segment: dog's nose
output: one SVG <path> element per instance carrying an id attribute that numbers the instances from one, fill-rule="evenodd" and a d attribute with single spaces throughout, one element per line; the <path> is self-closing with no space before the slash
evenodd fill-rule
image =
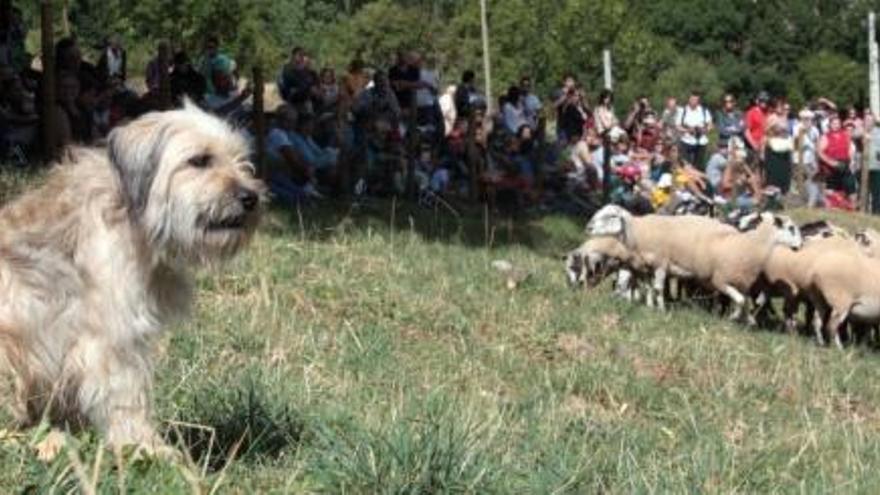
<path id="1" fill-rule="evenodd" d="M 240 201 L 243 207 L 247 211 L 251 211 L 257 206 L 259 199 L 257 193 L 249 189 L 244 188 L 240 188 L 236 194 L 236 198 Z"/>

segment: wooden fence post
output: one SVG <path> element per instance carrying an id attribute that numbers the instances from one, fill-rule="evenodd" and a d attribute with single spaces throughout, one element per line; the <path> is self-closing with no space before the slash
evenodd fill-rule
<path id="1" fill-rule="evenodd" d="M 41 61 L 42 65 L 41 96 L 42 100 L 41 105 L 42 142 L 45 162 L 49 162 L 56 157 L 56 124 L 55 119 L 56 81 L 54 42 L 54 31 L 52 2 L 48 0 L 42 0 L 40 5 L 41 9 Z"/>
<path id="2" fill-rule="evenodd" d="M 253 128 L 255 136 L 256 162 L 257 176 L 261 178 L 265 178 L 265 140 L 266 130 L 264 92 L 264 81 L 262 68 L 258 66 L 254 66 L 252 74 L 253 74 Z"/>

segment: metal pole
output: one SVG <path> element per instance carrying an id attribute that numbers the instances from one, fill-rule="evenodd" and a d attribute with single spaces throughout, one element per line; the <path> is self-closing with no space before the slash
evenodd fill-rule
<path id="1" fill-rule="evenodd" d="M 41 0 L 41 56 L 42 72 L 41 87 L 41 115 L 44 159 L 48 162 L 56 158 L 56 130 L 55 119 L 56 82 L 54 48 L 54 31 L 52 2 L 48 0 Z"/>
<path id="2" fill-rule="evenodd" d="M 485 93 L 487 101 L 487 110 L 491 113 L 495 107 L 495 103 L 492 96 L 491 75 L 490 55 L 489 50 L 489 31 L 487 17 L 487 9 L 486 0 L 480 0 L 482 41 L 483 57 L 485 84 Z"/>
<path id="3" fill-rule="evenodd" d="M 876 40 L 875 23 L 875 14 L 872 10 L 868 17 L 869 67 L 870 103 L 871 111 L 875 119 L 880 115 L 880 72 L 878 72 L 878 45 Z M 873 147 L 871 141 L 871 130 L 866 129 L 862 138 L 863 148 L 860 178 L 859 207 L 860 211 L 868 212 L 868 197 L 871 190 L 868 186 L 869 178 L 868 160 Z"/>
<path id="4" fill-rule="evenodd" d="M 611 91 L 613 86 L 612 75 L 611 57 L 611 53 L 609 49 L 605 49 L 603 52 L 604 80 L 604 85 L 605 89 Z"/>

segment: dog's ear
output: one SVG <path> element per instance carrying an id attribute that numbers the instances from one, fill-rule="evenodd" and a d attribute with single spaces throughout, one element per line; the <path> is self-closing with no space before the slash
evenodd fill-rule
<path id="1" fill-rule="evenodd" d="M 162 113 L 150 113 L 124 126 L 115 129 L 109 134 L 107 143 L 109 158 L 120 180 L 127 204 L 132 214 L 140 215 L 146 207 L 150 191 L 161 161 L 170 133 L 168 124 L 163 124 Z"/>

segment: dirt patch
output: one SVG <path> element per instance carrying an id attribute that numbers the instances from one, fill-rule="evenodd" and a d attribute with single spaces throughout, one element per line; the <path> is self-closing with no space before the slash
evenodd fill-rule
<path id="1" fill-rule="evenodd" d="M 561 354 L 569 358 L 574 359 L 583 360 L 596 354 L 596 347 L 587 340 L 586 336 L 567 333 L 564 333 L 557 336 L 556 345 Z"/>

